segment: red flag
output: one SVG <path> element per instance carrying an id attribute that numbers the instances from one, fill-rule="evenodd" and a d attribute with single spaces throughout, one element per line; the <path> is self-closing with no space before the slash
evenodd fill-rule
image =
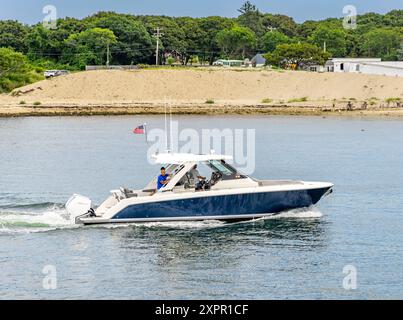
<path id="1" fill-rule="evenodd" d="M 144 125 L 142 125 L 137 127 L 133 130 L 134 135 L 135 134 L 145 134 L 145 129 Z"/>

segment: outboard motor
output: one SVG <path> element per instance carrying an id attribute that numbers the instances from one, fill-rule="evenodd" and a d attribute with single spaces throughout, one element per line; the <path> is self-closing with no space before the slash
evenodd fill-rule
<path id="1" fill-rule="evenodd" d="M 81 223 L 79 218 L 81 218 L 85 216 L 92 217 L 90 216 L 95 216 L 95 212 L 92 208 L 92 201 L 88 198 L 87 197 L 76 194 L 74 194 L 67 202 L 65 206 L 70 216 L 70 220 L 72 223 L 79 224 Z"/>

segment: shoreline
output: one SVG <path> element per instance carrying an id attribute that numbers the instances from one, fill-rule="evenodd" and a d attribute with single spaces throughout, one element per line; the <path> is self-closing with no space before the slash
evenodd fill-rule
<path id="1" fill-rule="evenodd" d="M 366 116 L 403 116 L 403 78 L 343 73 L 320 73 L 262 70 L 243 72 L 221 69 L 212 71 L 184 70 L 140 70 L 136 71 L 106 70 L 80 72 L 38 82 L 15 90 L 10 94 L 0 94 L 0 117 L 43 116 L 137 115 L 148 115 L 164 114 L 167 106 L 172 106 L 173 114 L 192 115 L 300 115 L 323 116 L 327 115 Z"/>
<path id="2" fill-rule="evenodd" d="M 226 105 L 186 104 L 172 105 L 172 114 L 179 115 L 275 115 L 298 116 L 362 116 L 385 117 L 403 117 L 403 108 L 391 107 L 362 109 L 358 108 L 351 110 L 344 108 L 321 107 L 313 106 L 265 105 L 261 104 L 249 105 Z M 111 116 L 134 115 L 159 115 L 165 113 L 165 105 L 156 104 L 138 103 L 140 104 L 120 105 L 80 105 L 58 106 L 45 105 L 41 106 L 9 106 L 11 107 L 0 106 L 0 118 L 24 117 L 79 116 Z"/>

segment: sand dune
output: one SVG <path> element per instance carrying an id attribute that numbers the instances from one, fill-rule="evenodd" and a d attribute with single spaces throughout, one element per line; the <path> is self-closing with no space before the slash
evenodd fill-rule
<path id="1" fill-rule="evenodd" d="M 403 78 L 354 74 L 318 73 L 282 71 L 212 70 L 173 70 L 160 69 L 156 70 L 122 71 L 93 71 L 76 73 L 54 79 L 41 81 L 19 89 L 20 95 L 15 97 L 8 95 L 0 95 L 0 106 L 18 106 L 22 100 L 28 105 L 38 101 L 43 106 L 49 106 L 126 105 L 132 103 L 161 103 L 167 100 L 171 101 L 175 104 L 190 103 L 203 104 L 209 99 L 213 100 L 216 105 L 252 105 L 261 104 L 264 99 L 266 103 L 273 104 L 302 105 L 322 107 L 331 104 L 336 100 L 338 104 L 343 103 L 350 99 L 360 101 L 372 99 L 379 103 L 389 98 L 403 98 Z M 293 98 L 300 101 L 292 102 Z"/>

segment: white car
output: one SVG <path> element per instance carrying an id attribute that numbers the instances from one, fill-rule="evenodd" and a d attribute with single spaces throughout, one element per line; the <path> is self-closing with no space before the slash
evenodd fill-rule
<path id="1" fill-rule="evenodd" d="M 65 70 L 46 70 L 44 73 L 45 78 L 50 78 L 59 76 L 69 74 L 69 71 Z"/>

